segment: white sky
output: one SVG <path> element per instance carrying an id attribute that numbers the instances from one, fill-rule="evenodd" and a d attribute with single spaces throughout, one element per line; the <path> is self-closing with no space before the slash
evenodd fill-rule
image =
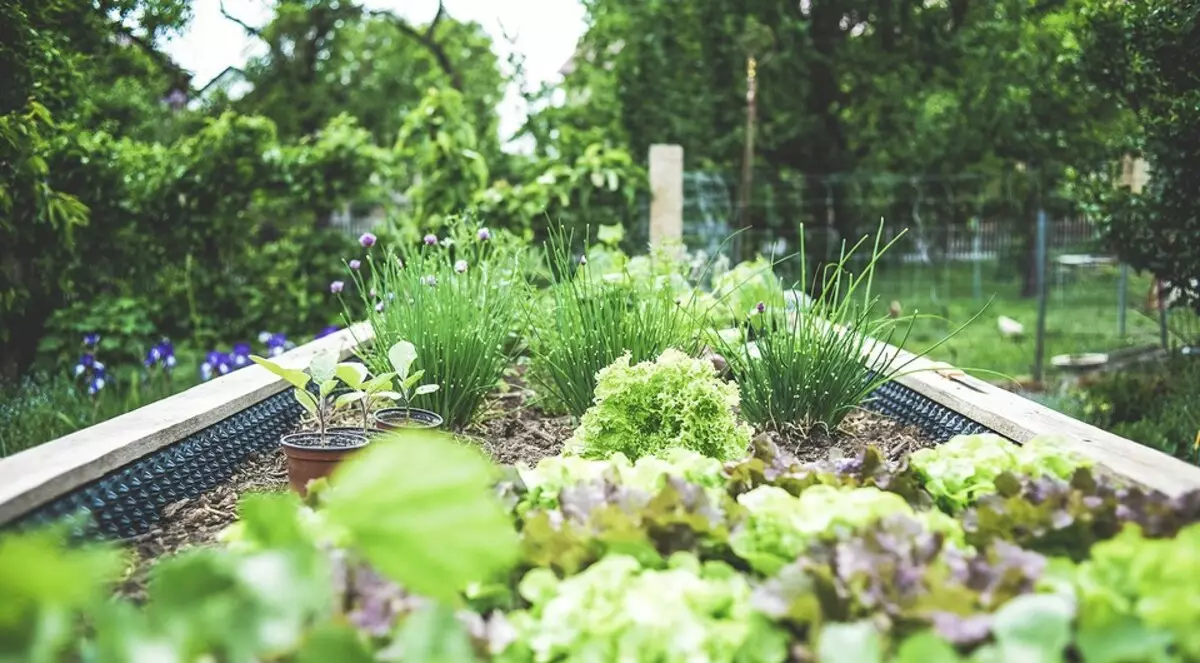
<path id="1" fill-rule="evenodd" d="M 535 89 L 542 82 L 557 80 L 559 68 L 568 60 L 585 28 L 583 7 L 578 0 L 444 0 L 448 14 L 460 20 L 479 22 L 493 38 L 493 45 L 504 67 L 513 48 L 504 38 L 501 28 L 515 39 L 515 49 L 524 55 L 528 84 Z M 164 44 L 164 50 L 178 63 L 195 74 L 194 83 L 200 87 L 229 66 L 243 64 L 248 56 L 261 52 L 255 40 L 247 36 L 242 28 L 221 16 L 219 0 L 194 0 L 193 6 L 194 17 L 184 34 Z M 373 9 L 391 9 L 415 23 L 427 23 L 436 14 L 437 0 L 362 0 L 362 4 Z M 271 18 L 270 3 L 266 0 L 225 0 L 226 10 L 253 26 L 264 25 Z M 506 138 L 519 127 L 524 118 L 519 96 L 513 88 L 500 110 L 502 136 Z"/>

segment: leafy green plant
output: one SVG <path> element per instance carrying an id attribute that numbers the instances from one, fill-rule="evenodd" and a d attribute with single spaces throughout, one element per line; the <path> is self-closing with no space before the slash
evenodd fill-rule
<path id="1" fill-rule="evenodd" d="M 678 350 L 668 349 L 655 360 L 632 364 L 630 352 L 597 373 L 596 404 L 586 411 L 567 448 L 582 456 L 603 458 L 619 452 L 635 460 L 647 455 L 662 453 L 674 447 L 689 449 L 718 460 L 728 460 L 744 455 L 749 441 L 749 429 L 737 421 L 736 413 L 739 397 L 736 385 L 720 381 L 710 360 L 691 358 Z"/>
<path id="2" fill-rule="evenodd" d="M 634 364 L 655 359 L 670 347 L 691 355 L 699 355 L 701 335 L 699 322 L 689 310 L 687 299 L 678 297 L 669 281 L 656 279 L 636 280 L 628 277 L 615 279 L 589 277 L 592 266 L 571 257 L 569 234 L 559 230 L 545 245 L 553 279 L 545 300 L 528 309 L 528 325 L 533 368 L 531 376 L 552 399 L 561 403 L 574 417 L 582 417 L 594 401 L 597 373 L 627 353 Z"/>
<path id="3" fill-rule="evenodd" d="M 912 358 L 901 361 L 882 351 L 882 343 L 904 348 L 915 318 L 878 317 L 873 311 L 878 298 L 871 294 L 875 266 L 884 253 L 900 236 L 881 246 L 882 231 L 875 237 L 870 257 L 856 275 L 848 270 L 851 258 L 871 237 L 865 236 L 847 250 L 844 246 L 838 262 L 826 266 L 823 288 L 807 305 L 792 311 L 781 311 L 762 302 L 755 307 L 749 323 L 754 336 L 753 344 L 716 339 L 742 392 L 742 412 L 746 419 L 760 428 L 837 428 L 848 414 L 865 401 L 874 390 L 901 375 L 914 359 L 938 347 L 945 339 Z M 799 252 L 802 278 L 799 289 L 803 294 L 809 291 L 802 243 Z"/>
<path id="4" fill-rule="evenodd" d="M 287 368 L 262 357 L 251 355 L 250 359 L 272 373 L 282 378 L 294 387 L 293 391 L 295 398 L 316 422 L 321 441 L 324 442 L 329 422 L 339 405 L 339 399 L 332 398 L 332 393 L 338 385 L 337 374 L 338 367 L 336 355 L 329 351 L 316 354 L 310 361 L 307 374 L 304 370 Z M 308 388 L 311 382 L 316 386 L 316 394 L 310 392 Z M 347 405 L 353 401 L 348 399 L 342 404 Z"/>
<path id="5" fill-rule="evenodd" d="M 371 446 L 342 465 L 311 509 L 292 494 L 250 494 L 241 499 L 236 537 L 229 547 L 191 549 L 157 563 L 149 573 L 148 600 L 141 606 L 111 598 L 111 586 L 119 580 L 123 559 L 111 544 L 66 545 L 64 528 L 0 535 L 0 592 L 6 599 L 0 611 L 0 659 L 35 663 L 65 660 L 135 661 L 144 659 L 182 661 L 217 660 L 246 662 L 260 660 L 370 662 L 377 643 L 366 635 L 378 628 L 369 609 L 374 596 L 403 596 L 411 590 L 429 598 L 381 617 L 385 630 L 405 645 L 405 662 L 432 663 L 470 660 L 470 648 L 446 649 L 470 643 L 468 631 L 454 613 L 467 586 L 505 575 L 518 555 L 517 535 L 503 508 L 489 489 L 496 468 L 476 451 L 430 433 L 394 433 L 403 443 Z M 461 655 L 444 659 L 447 650 Z"/>
<path id="6" fill-rule="evenodd" d="M 410 371 L 413 363 L 417 357 L 417 351 L 414 345 L 406 341 L 400 341 L 391 347 L 388 353 L 389 360 L 394 370 L 394 375 L 398 382 L 398 399 L 403 402 L 405 408 L 409 408 L 412 400 L 416 396 L 434 393 L 440 388 L 438 384 L 418 384 L 424 375 L 424 370 Z"/>
<path id="7" fill-rule="evenodd" d="M 1068 480 L 1078 468 L 1091 466 L 1091 462 L 1075 454 L 1061 449 L 1052 437 L 1037 437 L 1019 446 L 995 434 L 959 435 L 938 446 L 919 450 L 910 454 L 910 463 L 925 482 L 925 487 L 946 511 L 955 513 L 974 502 L 979 497 L 996 491 L 995 481 L 1001 474 L 1014 472 L 1036 477 L 1046 475 Z"/>
<path id="8" fill-rule="evenodd" d="M 358 300 L 374 333 L 374 341 L 362 357 L 375 373 L 399 370 L 392 362 L 391 349 L 402 340 L 412 345 L 417 353 L 409 365 L 439 389 L 412 393 L 408 402 L 440 414 L 451 427 L 463 427 L 473 419 L 488 391 L 498 385 L 516 349 L 511 342 L 511 331 L 518 326 L 523 288 L 519 251 L 506 254 L 496 261 L 487 239 L 475 238 L 472 246 L 445 247 L 431 234 L 422 246 L 399 251 L 372 252 L 367 255 L 365 276 L 360 270 L 350 270 Z M 355 313 L 346 304 L 344 316 L 349 321 L 361 314 Z M 408 381 L 415 372 L 399 379 Z"/>

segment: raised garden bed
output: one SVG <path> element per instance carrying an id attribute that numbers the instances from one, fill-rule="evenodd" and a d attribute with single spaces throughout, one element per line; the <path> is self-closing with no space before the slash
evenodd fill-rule
<path id="1" fill-rule="evenodd" d="M 409 429 L 374 438 L 325 483 L 308 484 L 304 500 L 289 489 L 278 442 L 298 427 L 303 409 L 284 389 L 298 383 L 252 367 L 85 432 L 0 462 L 0 518 L 25 528 L 85 509 L 90 521 L 76 533 L 120 540 L 119 550 L 58 548 L 54 538 L 23 534 L 0 546 L 0 562 L 55 578 L 73 592 L 51 595 L 17 582 L 4 585 L 37 619 L 51 613 L 78 622 L 81 631 L 0 630 L 22 651 L 130 651 L 135 647 L 188 648 L 182 659 L 310 661 L 779 661 L 1200 661 L 1192 598 L 1200 592 L 1193 554 L 1200 532 L 1200 469 L 1080 424 L 947 368 L 914 362 L 924 372 L 895 376 L 835 427 L 746 424 L 758 402 L 737 401 L 752 388 L 746 373 L 720 377 L 705 355 L 655 351 L 642 361 L 621 357 L 596 375 L 594 404 L 579 418 L 545 413 L 531 398 L 522 367 L 490 366 L 505 382 L 469 410 L 455 410 L 461 392 L 434 403 L 456 436 Z M 356 352 L 377 372 L 383 323 L 373 321 L 281 356 L 283 375 L 330 351 L 343 360 Z M 874 343 L 860 360 L 883 371 L 904 353 Z M 761 356 L 773 362 L 769 337 L 757 336 Z M 143 607 L 112 606 L 113 590 Z"/>

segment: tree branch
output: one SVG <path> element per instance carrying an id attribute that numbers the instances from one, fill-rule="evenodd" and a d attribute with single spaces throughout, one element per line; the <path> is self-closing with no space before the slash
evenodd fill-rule
<path id="1" fill-rule="evenodd" d="M 241 19 L 234 16 L 228 12 L 224 5 L 224 0 L 219 1 L 219 10 L 223 17 L 240 26 L 249 34 L 254 36 L 266 42 L 266 40 L 260 29 L 253 27 Z"/>
<path id="2" fill-rule="evenodd" d="M 444 1 L 439 0 L 437 13 L 427 28 L 423 33 L 418 31 L 407 22 L 388 10 L 369 10 L 369 16 L 388 20 L 401 32 L 411 37 L 424 46 L 436 60 L 439 66 L 450 79 L 451 85 L 455 90 L 463 91 L 463 83 L 461 74 L 451 61 L 444 47 L 434 37 L 435 29 L 445 15 Z"/>

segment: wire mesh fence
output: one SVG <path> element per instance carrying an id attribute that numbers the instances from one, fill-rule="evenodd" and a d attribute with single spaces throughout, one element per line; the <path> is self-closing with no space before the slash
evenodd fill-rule
<path id="1" fill-rule="evenodd" d="M 909 349 L 924 350 L 952 334 L 932 355 L 991 378 L 1002 376 L 1026 383 L 1033 379 L 1071 373 L 1092 364 L 1158 346 L 1165 337 L 1151 278 L 1124 268 L 1101 244 L 1097 226 L 1065 200 L 1029 191 L 1020 181 L 1002 182 L 971 175 L 915 177 L 892 174 L 821 177 L 789 182 L 770 173 L 756 176 L 756 181 L 766 181 L 747 203 L 739 204 L 733 178 L 724 173 L 692 172 L 684 173 L 684 241 L 690 251 L 723 252 L 733 260 L 760 255 L 784 260 L 776 268 L 786 279 L 798 280 L 802 264 L 809 266 L 836 261 L 844 248 L 882 228 L 883 243 L 895 242 L 879 261 L 873 289 L 881 312 L 916 314 Z M 872 247 L 864 246 L 849 264 L 863 265 Z M 647 215 L 632 225 L 647 227 Z"/>

